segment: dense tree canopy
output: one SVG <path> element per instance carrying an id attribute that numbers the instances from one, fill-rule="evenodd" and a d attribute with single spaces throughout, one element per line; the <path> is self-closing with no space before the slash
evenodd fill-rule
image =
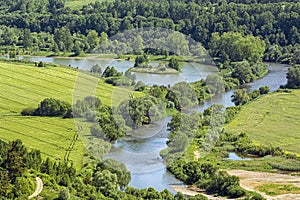
<path id="1" fill-rule="evenodd" d="M 248 61 L 253 62 L 260 59 L 263 52 L 263 43 L 256 38 L 260 37 L 266 45 L 266 52 L 263 59 L 270 61 L 279 61 L 287 63 L 299 63 L 299 52 L 300 47 L 299 18 L 300 3 L 296 1 L 272 1 L 266 0 L 234 1 L 170 1 L 166 0 L 160 1 L 128 1 L 122 0 L 97 2 L 84 6 L 78 10 L 72 10 L 64 5 L 64 0 L 46 0 L 18 1 L 0 0 L 0 44 L 21 46 L 37 51 L 43 50 L 52 51 L 92 52 L 100 43 L 104 46 L 108 45 L 107 37 L 113 36 L 118 32 L 134 28 L 153 27 L 160 27 L 178 31 L 200 42 L 207 48 L 209 43 L 214 44 L 219 37 L 234 37 L 238 40 L 227 47 L 236 47 L 237 51 L 225 53 L 234 61 L 242 61 L 247 54 L 238 51 L 243 49 L 251 55 Z M 178 54 L 183 54 L 187 51 L 186 44 L 178 45 L 176 41 L 185 42 L 180 35 L 172 34 L 166 37 L 166 41 L 172 46 L 169 51 Z M 109 44 L 111 49 L 121 52 L 124 46 L 121 41 L 114 41 Z M 144 45 L 140 37 L 135 37 L 135 52 L 140 54 Z M 225 60 L 227 56 L 221 52 L 213 51 Z M 242 39 L 240 35 L 253 35 Z M 163 38 L 159 43 L 164 43 Z M 222 35 L 226 32 L 230 34 Z"/>

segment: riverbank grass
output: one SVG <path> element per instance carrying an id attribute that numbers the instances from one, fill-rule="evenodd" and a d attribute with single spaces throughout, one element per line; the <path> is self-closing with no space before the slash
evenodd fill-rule
<path id="1" fill-rule="evenodd" d="M 266 184 L 258 186 L 255 189 L 266 194 L 270 196 L 275 196 L 285 194 L 300 194 L 300 187 L 296 187 L 295 185 L 291 184 L 277 184 L 269 183 L 271 184 Z"/>

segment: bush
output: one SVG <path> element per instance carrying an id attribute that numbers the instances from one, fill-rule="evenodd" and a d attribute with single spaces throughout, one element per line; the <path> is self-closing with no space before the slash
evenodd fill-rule
<path id="1" fill-rule="evenodd" d="M 236 115 L 240 112 L 241 108 L 240 106 L 230 106 L 232 107 L 227 107 L 226 110 L 226 114 L 225 123 L 229 123 L 234 119 Z"/>
<path id="2" fill-rule="evenodd" d="M 68 116 L 72 109 L 71 105 L 67 102 L 58 100 L 53 98 L 46 98 L 41 102 L 35 112 L 35 115 L 42 116 L 58 117 L 59 116 L 64 117 L 68 112 Z"/>
<path id="3" fill-rule="evenodd" d="M 70 198 L 70 196 L 69 189 L 64 187 L 65 188 L 63 188 L 59 191 L 59 195 L 57 199 L 60 200 L 69 200 Z"/>
<path id="4" fill-rule="evenodd" d="M 42 61 L 41 60 L 38 64 L 38 67 L 44 67 L 44 65 Z"/>
<path id="5" fill-rule="evenodd" d="M 268 94 L 270 91 L 270 87 L 268 86 L 262 86 L 264 87 L 260 87 L 259 90 L 261 95 L 266 94 Z"/>
<path id="6" fill-rule="evenodd" d="M 21 111 L 21 115 L 24 116 L 33 116 L 35 112 L 36 109 L 34 108 L 25 108 Z"/>
<path id="7" fill-rule="evenodd" d="M 59 117 L 70 118 L 73 116 L 72 112 L 72 108 L 71 106 L 68 102 L 57 100 L 53 98 L 46 98 L 40 103 L 37 109 L 31 108 L 26 108 L 22 110 L 21 115 L 26 116 L 40 116 Z"/>

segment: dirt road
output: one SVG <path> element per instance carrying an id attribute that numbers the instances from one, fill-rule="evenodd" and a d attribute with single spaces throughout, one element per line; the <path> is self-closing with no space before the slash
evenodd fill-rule
<path id="1" fill-rule="evenodd" d="M 38 177 L 36 177 L 36 182 L 37 184 L 35 192 L 30 196 L 27 198 L 29 199 L 33 198 L 37 196 L 42 192 L 43 188 L 43 184 L 42 180 Z"/>

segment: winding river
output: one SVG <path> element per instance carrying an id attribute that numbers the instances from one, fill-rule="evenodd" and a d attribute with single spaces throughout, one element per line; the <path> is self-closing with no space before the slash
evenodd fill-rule
<path id="1" fill-rule="evenodd" d="M 173 175 L 168 172 L 164 163 L 159 154 L 161 150 L 167 147 L 166 143 L 169 133 L 167 130 L 167 125 L 171 118 L 167 117 L 154 124 L 147 125 L 135 130 L 134 136 L 128 136 L 116 141 L 111 151 L 106 157 L 115 159 L 125 164 L 131 173 L 132 178 L 129 185 L 138 188 L 152 187 L 159 191 L 167 189 L 174 193 L 176 192 L 170 186 L 176 184 L 183 184 L 179 180 L 175 179 Z M 183 63 L 181 74 L 163 75 L 136 73 L 137 81 L 141 80 L 148 85 L 158 84 L 159 85 L 171 85 L 182 81 L 191 82 L 205 78 L 209 74 L 217 72 L 217 68 L 213 66 L 197 64 Z M 103 69 L 107 66 L 113 66 L 119 71 L 123 72 L 134 65 L 134 61 L 128 61 L 105 60 L 95 59 L 59 58 L 34 57 L 24 57 L 21 59 L 47 62 L 65 65 L 70 65 L 81 69 L 88 70 L 93 64 L 99 64 Z M 251 83 L 241 86 L 251 91 L 255 90 L 262 86 L 270 86 L 271 91 L 275 91 L 281 85 L 286 83 L 286 78 L 287 67 L 281 64 L 267 63 L 269 66 L 269 72 L 266 76 Z M 235 105 L 231 101 L 231 96 L 234 90 L 231 90 L 204 102 L 197 110 L 202 111 L 213 104 L 221 104 L 226 107 Z M 158 63 L 152 63 L 154 66 Z"/>

